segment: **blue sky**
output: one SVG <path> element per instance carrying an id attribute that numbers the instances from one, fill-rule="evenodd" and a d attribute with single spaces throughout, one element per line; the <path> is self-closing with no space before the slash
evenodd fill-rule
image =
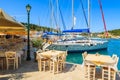
<path id="1" fill-rule="evenodd" d="M 17 21 L 22 22 L 27 22 L 27 14 L 25 6 L 28 4 L 30 4 L 32 7 L 30 14 L 30 23 L 31 23 L 44 26 L 51 26 L 50 23 L 50 16 L 51 10 L 49 4 L 49 0 L 1 0 L 0 4 L 0 8 L 1 8 L 8 14 L 16 19 Z M 104 13 L 107 29 L 107 30 L 118 29 L 120 28 L 120 0 L 101 0 Z M 91 26 L 90 28 L 91 32 L 99 32 L 104 31 L 104 26 L 102 20 L 100 9 L 98 2 L 98 0 L 91 0 Z M 70 29 L 72 25 L 72 19 L 71 4 L 72 0 L 59 0 L 59 4 L 61 8 L 62 13 L 64 20 L 65 23 L 67 27 L 67 29 Z M 80 0 L 74 0 L 74 12 L 76 19 L 76 24 L 74 28 L 87 28 L 86 23 L 85 25 L 85 20 L 83 15 L 82 10 L 80 3 Z M 56 15 L 57 10 L 56 5 L 56 0 L 52 0 L 53 2 L 55 17 Z M 87 0 L 82 0 L 85 10 L 87 16 Z M 61 29 L 63 30 L 63 27 L 60 15 L 59 16 L 59 20 L 56 21 L 59 23 Z M 53 28 L 56 28 L 55 23 L 53 23 Z"/>

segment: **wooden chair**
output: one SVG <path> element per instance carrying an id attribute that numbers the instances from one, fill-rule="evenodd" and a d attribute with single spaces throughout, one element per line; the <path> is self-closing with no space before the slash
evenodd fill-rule
<path id="1" fill-rule="evenodd" d="M 83 52 L 85 53 L 82 53 L 83 61 L 87 55 L 87 52 Z"/>
<path id="2" fill-rule="evenodd" d="M 113 61 L 117 56 L 116 54 L 113 54 L 112 57 Z"/>
<path id="3" fill-rule="evenodd" d="M 107 66 L 103 66 L 102 69 L 102 79 L 105 80 L 109 80 L 110 77 L 110 80 L 116 80 L 116 71 L 112 68 Z M 110 68 L 110 69 L 109 70 L 109 68 Z"/>
<path id="4" fill-rule="evenodd" d="M 96 65 L 89 63 L 88 63 L 84 65 L 85 71 L 84 75 L 85 73 L 85 78 L 87 78 L 87 80 L 95 80 L 95 75 L 96 69 Z"/>
<path id="5" fill-rule="evenodd" d="M 11 64 L 12 65 L 13 65 L 14 70 L 15 68 L 18 69 L 18 58 L 16 54 L 16 52 L 10 51 L 6 52 L 5 53 L 6 59 L 7 71 Z"/>
<path id="6" fill-rule="evenodd" d="M 96 69 L 96 65 L 95 65 L 91 63 L 86 62 L 85 59 L 88 54 L 86 53 L 88 52 L 84 52 L 83 54 L 82 52 L 83 62 L 81 68 L 82 66 L 85 70 L 84 69 L 85 73 L 84 71 L 85 80 L 87 77 L 87 80 L 95 80 L 95 75 Z"/>
<path id="7" fill-rule="evenodd" d="M 46 71 L 46 68 L 49 67 L 49 59 L 46 58 L 39 53 L 39 54 L 36 55 L 39 56 L 39 59 L 37 59 L 38 61 L 38 67 L 39 71 Z"/>
<path id="8" fill-rule="evenodd" d="M 3 59 L 0 58 L 0 63 L 2 71 L 3 69 L 3 61 L 4 63 Z"/>
<path id="9" fill-rule="evenodd" d="M 2 48 L 0 51 L 0 67 L 3 71 L 4 63 L 5 59 L 4 61 L 5 58 L 3 57 L 5 56 L 4 51 Z"/>
<path id="10" fill-rule="evenodd" d="M 66 49 L 65 54 L 63 57 L 64 64 L 63 65 L 63 70 L 66 66 L 66 62 L 65 64 L 66 60 L 66 59 L 68 52 Z"/>
<path id="11" fill-rule="evenodd" d="M 65 67 L 65 63 L 67 54 L 67 50 L 65 53 L 61 53 L 58 55 L 56 55 L 52 56 L 50 63 L 50 71 L 52 71 L 54 73 L 62 72 L 62 71 Z"/>
<path id="12" fill-rule="evenodd" d="M 102 65 L 102 78 L 103 80 L 109 80 L 109 78 L 110 78 L 110 80 L 116 80 L 116 73 L 118 72 L 116 70 L 117 70 L 117 64 L 118 64 L 119 57 L 117 57 L 117 55 L 114 54 L 112 55 L 112 58 L 115 61 L 115 64 L 113 66 L 110 66 L 110 67 L 109 66 Z M 110 76 L 110 77 L 109 77 Z"/>
<path id="13" fill-rule="evenodd" d="M 109 72 L 108 74 L 109 70 L 107 66 L 103 66 L 102 69 L 102 79 L 104 80 L 108 80 L 109 78 Z"/>
<path id="14" fill-rule="evenodd" d="M 58 63 L 57 56 L 55 55 L 51 57 L 50 64 L 50 72 L 55 73 L 59 71 L 57 71 L 58 69 Z"/>
<path id="15" fill-rule="evenodd" d="M 57 73 L 62 71 L 65 67 L 66 54 L 64 53 L 62 53 L 58 55 L 57 58 L 57 64 L 58 62 L 57 67 Z"/>
<path id="16" fill-rule="evenodd" d="M 113 54 L 112 58 L 115 62 L 114 68 L 115 66 L 116 68 L 119 60 L 119 57 L 116 57 L 118 56 Z"/>
<path id="17" fill-rule="evenodd" d="M 117 70 L 118 60 L 119 62 L 119 57 L 118 56 L 113 54 L 112 58 L 115 62 L 115 63 L 112 68 L 116 70 Z"/>
<path id="18" fill-rule="evenodd" d="M 115 80 L 117 71 L 116 72 L 118 63 L 119 60 L 119 57 L 115 56 L 115 58 L 112 58 L 115 60 L 115 64 L 112 68 L 111 72 L 113 77 L 113 80 Z"/>
<path id="19" fill-rule="evenodd" d="M 85 57 L 88 55 L 86 51 L 83 53 L 82 52 L 83 63 L 82 62 L 82 67 L 84 67 L 85 63 Z"/>

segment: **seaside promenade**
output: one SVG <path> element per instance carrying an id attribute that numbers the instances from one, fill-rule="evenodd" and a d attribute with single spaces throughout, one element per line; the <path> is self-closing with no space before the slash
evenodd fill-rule
<path id="1" fill-rule="evenodd" d="M 61 73 L 55 74 L 54 74 L 49 71 L 44 71 L 46 72 L 42 71 L 41 73 L 38 69 L 38 65 L 36 61 L 35 63 L 34 60 L 28 61 L 26 61 L 24 60 L 17 70 L 11 70 L 13 69 L 9 70 L 5 70 L 1 71 L 0 69 L 0 80 L 85 80 L 84 75 L 84 67 L 83 69 L 82 65 L 78 64 L 67 63 L 66 67 Z M 98 80 L 102 75 L 98 75 L 101 73 L 100 70 L 97 70 L 96 78 L 97 76 Z M 120 78 L 117 74 L 116 78 L 117 76 L 116 80 L 120 80 Z"/>

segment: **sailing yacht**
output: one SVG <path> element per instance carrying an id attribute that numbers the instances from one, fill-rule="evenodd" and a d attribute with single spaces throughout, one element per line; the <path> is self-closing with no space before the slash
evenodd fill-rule
<path id="1" fill-rule="evenodd" d="M 72 17 L 73 21 L 72 29 L 70 30 L 65 30 L 63 31 L 64 35 L 62 35 L 62 38 L 51 43 L 52 44 L 46 43 L 43 47 L 43 49 L 47 49 L 46 48 L 51 50 L 55 49 L 53 50 L 58 50 L 67 51 L 65 50 L 70 51 L 88 51 L 95 50 L 106 49 L 108 44 L 108 41 L 106 39 L 98 38 L 94 38 L 82 36 L 79 35 L 82 33 L 88 33 L 89 37 L 90 35 L 90 29 L 89 31 L 90 27 L 90 1 L 88 0 L 88 28 L 86 29 L 73 29 L 74 27 L 75 22 L 74 21 L 74 14 L 73 10 L 74 12 L 73 8 L 74 10 L 73 6 L 74 6 L 73 0 L 72 1 L 72 15 L 73 13 Z M 76 34 L 78 35 L 75 35 Z"/>
<path id="2" fill-rule="evenodd" d="M 58 40 L 52 43 L 53 44 L 46 43 L 46 46 L 43 47 L 44 50 L 46 48 L 51 50 L 55 49 L 53 50 L 58 50 L 67 51 L 65 50 L 70 51 L 88 51 L 95 50 L 106 49 L 108 44 L 108 41 L 106 39 L 96 38 L 92 38 L 89 40 L 88 38 L 81 36 L 83 37 L 70 38 L 70 34 L 67 38 L 67 39 L 62 38 L 64 39 L 62 40 Z"/>

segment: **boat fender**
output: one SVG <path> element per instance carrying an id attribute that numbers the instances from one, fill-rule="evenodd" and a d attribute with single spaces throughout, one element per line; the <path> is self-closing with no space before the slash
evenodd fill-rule
<path id="1" fill-rule="evenodd" d="M 91 46 L 91 44 L 89 43 L 86 45 Z"/>
<path id="2" fill-rule="evenodd" d="M 52 44 L 52 41 L 50 41 L 49 44 Z"/>
<path id="3" fill-rule="evenodd" d="M 51 44 L 52 44 L 52 41 L 49 40 L 48 43 Z"/>

